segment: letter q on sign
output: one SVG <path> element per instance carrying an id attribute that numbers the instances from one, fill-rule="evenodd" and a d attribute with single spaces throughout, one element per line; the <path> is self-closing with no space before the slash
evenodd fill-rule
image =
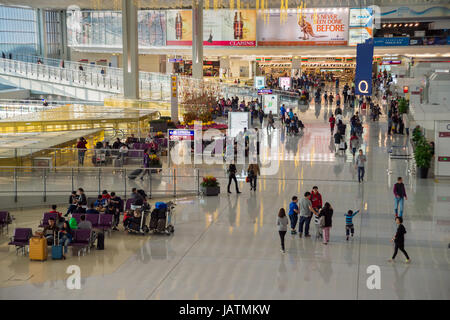
<path id="1" fill-rule="evenodd" d="M 362 80 L 358 83 L 358 88 L 361 93 L 368 93 L 368 88 L 369 86 L 367 82 L 368 81 Z M 362 85 L 364 85 L 364 89 L 363 90 Z"/>

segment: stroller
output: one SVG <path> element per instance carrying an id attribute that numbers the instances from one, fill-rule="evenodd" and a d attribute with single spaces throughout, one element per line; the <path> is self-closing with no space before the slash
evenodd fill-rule
<path id="1" fill-rule="evenodd" d="M 142 210 L 140 218 L 136 217 L 133 217 L 127 218 L 126 222 L 127 221 L 128 221 L 125 227 L 126 231 L 130 234 L 135 233 L 139 234 L 144 235 L 149 232 L 149 228 L 146 224 L 146 221 L 150 211 L 150 205 L 148 205 L 148 210 L 147 210 L 142 207 L 141 211 Z"/>
<path id="2" fill-rule="evenodd" d="M 150 230 L 154 233 L 165 234 L 169 235 L 174 232 L 174 227 L 172 222 L 173 218 L 173 211 L 175 207 L 175 203 L 171 201 L 166 203 L 160 202 L 155 203 L 155 209 L 152 211 L 150 221 Z"/>

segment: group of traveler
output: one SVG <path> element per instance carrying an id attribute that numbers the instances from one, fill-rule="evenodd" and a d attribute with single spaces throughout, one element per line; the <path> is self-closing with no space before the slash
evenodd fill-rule
<path id="1" fill-rule="evenodd" d="M 305 192 L 303 197 L 299 200 L 297 196 L 293 196 L 289 207 L 288 218 L 284 208 L 281 208 L 278 213 L 277 224 L 281 242 L 281 252 L 285 253 L 285 236 L 287 232 L 289 223 L 290 223 L 291 235 L 297 234 L 296 227 L 298 222 L 298 233 L 300 238 L 304 237 L 306 238 L 310 237 L 310 224 L 312 219 L 315 226 L 315 239 L 322 238 L 323 244 L 328 245 L 330 238 L 330 230 L 332 226 L 333 209 L 330 203 L 327 202 L 323 205 L 322 195 L 320 194 L 317 186 L 314 186 L 311 192 Z"/>

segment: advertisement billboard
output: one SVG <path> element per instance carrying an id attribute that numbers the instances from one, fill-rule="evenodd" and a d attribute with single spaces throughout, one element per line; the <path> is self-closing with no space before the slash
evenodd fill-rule
<path id="1" fill-rule="evenodd" d="M 368 27 L 372 28 L 373 26 L 373 9 L 371 8 L 351 8 L 349 12 L 349 27 Z"/>
<path id="2" fill-rule="evenodd" d="M 254 85 L 256 89 L 261 89 L 265 88 L 265 76 L 256 76 L 254 79 Z"/>
<path id="3" fill-rule="evenodd" d="M 263 98 L 263 106 L 264 112 L 265 114 L 269 114 L 271 110 L 274 116 L 277 116 L 278 114 L 278 95 L 264 95 Z"/>
<path id="4" fill-rule="evenodd" d="M 363 43 L 368 39 L 372 38 L 373 36 L 373 32 L 372 28 L 350 28 L 349 31 L 349 40 L 348 45 L 351 46 L 355 46 L 358 44 Z"/>
<path id="5" fill-rule="evenodd" d="M 165 46 L 166 36 L 166 17 L 165 13 L 161 11 L 145 10 L 139 10 L 138 13 L 138 36 L 139 46 L 142 47 Z"/>
<path id="6" fill-rule="evenodd" d="M 285 90 L 289 90 L 291 86 L 291 78 L 289 77 L 280 77 L 279 80 L 279 86 L 280 88 Z"/>
<path id="7" fill-rule="evenodd" d="M 244 131 L 244 128 L 249 128 L 250 126 L 250 120 L 249 122 L 250 114 L 247 112 L 229 112 L 228 115 L 228 135 L 231 137 L 236 137 L 239 133 Z"/>
<path id="8" fill-rule="evenodd" d="M 321 8 L 319 9 L 307 9 L 303 10 L 302 14 L 295 12 L 288 12 L 284 22 L 280 24 L 280 13 L 274 12 L 268 13 L 269 17 L 265 19 L 263 14 L 258 14 L 258 29 L 257 34 L 258 46 L 296 46 L 319 45 L 347 45 L 348 41 L 348 8 L 333 9 L 331 8 Z"/>
<path id="9" fill-rule="evenodd" d="M 256 10 L 204 10 L 203 19 L 203 44 L 206 46 L 228 46 L 251 47 L 256 46 Z M 175 45 L 188 46 L 192 45 L 192 10 L 169 10 L 167 13 L 167 45 Z"/>
<path id="10" fill-rule="evenodd" d="M 377 46 L 408 46 L 410 41 L 410 38 L 408 37 L 394 37 L 390 38 L 378 37 L 379 38 L 374 38 L 374 45 Z"/>

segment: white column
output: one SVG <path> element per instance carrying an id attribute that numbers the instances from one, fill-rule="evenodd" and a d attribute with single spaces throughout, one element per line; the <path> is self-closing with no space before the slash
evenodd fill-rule
<path id="1" fill-rule="evenodd" d="M 192 77 L 198 79 L 203 79 L 203 0 L 192 0 L 192 26 L 193 30 L 192 41 Z"/>
<path id="2" fill-rule="evenodd" d="M 123 53 L 122 58 L 124 98 L 135 99 L 139 99 L 139 78 L 138 45 L 137 12 L 137 8 L 134 0 L 122 0 L 122 31 Z"/>
<path id="3" fill-rule="evenodd" d="M 46 28 L 45 9 L 37 9 L 38 30 L 39 34 L 39 54 L 45 58 L 46 56 L 47 58 L 47 39 Z"/>

